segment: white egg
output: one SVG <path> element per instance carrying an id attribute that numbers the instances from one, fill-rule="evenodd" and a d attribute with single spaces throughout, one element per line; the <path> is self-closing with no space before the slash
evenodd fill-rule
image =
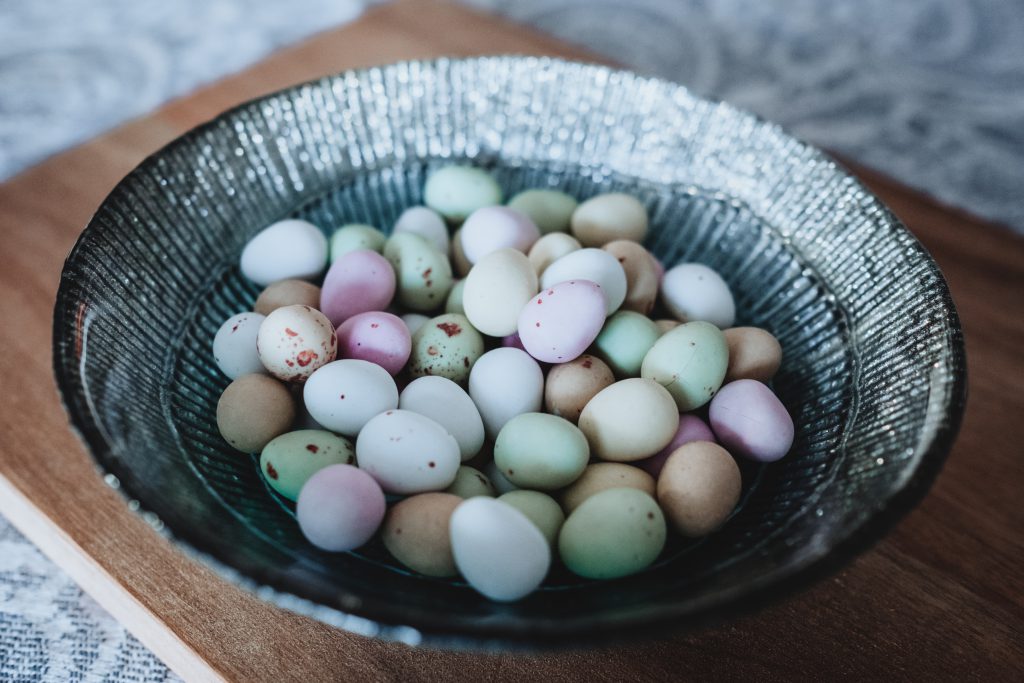
<path id="1" fill-rule="evenodd" d="M 314 371 L 335 359 L 337 352 L 337 338 L 333 324 L 320 311 L 304 305 L 289 305 L 274 310 L 261 322 L 257 337 L 257 349 L 261 362 L 270 373 L 281 380 L 293 382 L 304 382 Z"/>
<path id="2" fill-rule="evenodd" d="M 490 497 L 476 497 L 464 501 L 456 507 L 450 519 L 449 528 L 453 555 L 456 566 L 471 586 L 489 599 L 505 602 L 517 600 L 534 591 L 547 575 L 551 561 L 550 548 L 542 533 L 523 513 L 505 502 Z"/>
<path id="3" fill-rule="evenodd" d="M 257 349 L 257 334 L 265 316 L 252 312 L 244 312 L 233 316 L 223 323 L 215 335 L 212 347 L 215 362 L 219 368 L 228 378 L 233 379 L 245 374 L 266 373 L 267 371 L 260 359 Z"/>
<path id="4" fill-rule="evenodd" d="M 441 254 L 449 254 L 450 240 L 447 225 L 438 213 L 425 206 L 415 206 L 407 209 L 400 215 L 393 228 L 393 234 L 408 232 L 421 236 L 434 246 Z"/>
<path id="5" fill-rule="evenodd" d="M 386 493 L 409 494 L 443 490 L 453 482 L 461 462 L 458 443 L 440 424 L 420 414 L 405 410 L 387 410 L 368 421 L 359 433 L 356 444 L 357 465 L 372 476 Z"/>
<path id="6" fill-rule="evenodd" d="M 488 437 L 493 440 L 508 421 L 519 414 L 541 411 L 544 382 L 542 369 L 531 356 L 518 348 L 504 347 L 492 350 L 482 355 L 473 366 L 469 378 L 469 394 L 479 410 Z"/>
<path id="7" fill-rule="evenodd" d="M 398 406 L 399 394 L 394 379 L 383 367 L 367 361 L 356 359 L 343 359 L 328 364 L 313 373 L 304 386 L 303 397 L 306 408 L 313 419 L 327 429 L 348 436 L 355 436 L 371 418 L 385 411 L 394 409 Z"/>
<path id="8" fill-rule="evenodd" d="M 467 393 L 457 384 L 451 380 L 440 376 L 427 376 L 416 379 L 405 387 L 400 396 L 398 408 L 421 414 L 435 421 L 447 430 L 457 440 L 463 462 L 475 457 L 483 445 L 485 434 L 483 422 L 477 407 Z"/>
<path id="9" fill-rule="evenodd" d="M 495 490 L 500 494 L 503 494 L 520 489 L 508 479 L 493 460 L 485 465 L 483 469 L 484 473 L 491 482 Z"/>
<path id="10" fill-rule="evenodd" d="M 408 313 L 401 316 L 403 322 L 409 330 L 410 336 L 413 336 L 425 323 L 429 321 L 430 317 L 422 314 L 414 313 Z"/>
<path id="11" fill-rule="evenodd" d="M 665 273 L 661 286 L 662 299 L 673 316 L 682 321 L 706 321 L 722 329 L 732 327 L 735 321 L 735 302 L 729 287 L 718 273 L 705 265 L 694 263 L 685 263 L 674 266 Z"/>
<path id="12" fill-rule="evenodd" d="M 489 253 L 473 266 L 465 280 L 462 303 L 466 316 L 475 328 L 485 334 L 498 337 L 510 335 L 516 331 L 521 310 L 538 291 L 538 279 L 535 271 L 525 254 L 514 249 L 506 248 Z"/>
<path id="13" fill-rule="evenodd" d="M 512 248 L 524 253 L 528 252 L 530 248 L 540 237 L 539 229 L 524 213 L 505 206 L 489 206 L 478 209 L 466 219 L 460 231 L 460 236 L 463 253 L 470 263 L 475 264 L 488 254 L 503 248 Z"/>
<path id="14" fill-rule="evenodd" d="M 606 314 L 610 315 L 621 306 L 626 296 L 627 282 L 625 271 L 615 256 L 606 251 L 596 248 L 584 248 L 569 253 L 556 260 L 545 269 L 541 278 L 541 288 L 545 289 L 562 282 L 580 279 L 591 281 L 599 285 L 604 292 L 606 301 Z"/>
<path id="15" fill-rule="evenodd" d="M 242 274 L 257 284 L 265 286 L 277 281 L 287 279 L 312 279 L 321 274 L 326 266 L 328 255 L 328 241 L 322 231 L 313 224 L 301 220 L 289 219 L 272 224 L 251 238 L 242 251 L 240 263 Z"/>

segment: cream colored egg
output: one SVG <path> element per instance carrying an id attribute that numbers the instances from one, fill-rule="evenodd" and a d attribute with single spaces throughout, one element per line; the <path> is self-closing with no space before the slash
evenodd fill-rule
<path id="1" fill-rule="evenodd" d="M 679 413 L 672 395 L 658 383 L 648 379 L 630 378 L 615 383 L 598 393 L 587 405 L 580 416 L 579 427 L 587 437 L 592 453 L 602 460 L 626 462 L 639 460 L 657 453 L 670 442 L 678 427 Z"/>
<path id="2" fill-rule="evenodd" d="M 545 269 L 553 262 L 571 252 L 581 249 L 583 247 L 578 240 L 569 234 L 561 232 L 554 232 L 541 237 L 530 249 L 528 257 L 538 276 L 542 275 Z"/>
<path id="3" fill-rule="evenodd" d="M 648 231 L 648 216 L 645 208 L 635 197 L 622 193 L 608 193 L 596 196 L 580 204 L 573 213 L 571 220 L 571 231 L 585 247 L 601 247 L 609 242 L 620 239 L 626 239 L 638 242 L 642 242 Z"/>
<path id="4" fill-rule="evenodd" d="M 257 349 L 261 361 L 268 371 L 277 378 L 291 382 L 304 382 L 314 371 L 335 359 L 337 351 L 337 338 L 334 326 L 324 314 L 306 305 L 289 305 L 274 310 L 262 321 L 257 336 Z"/>
<path id="5" fill-rule="evenodd" d="M 476 329 L 487 335 L 501 337 L 513 334 L 518 329 L 518 318 L 523 307 L 538 291 L 538 278 L 526 255 L 514 249 L 504 248 L 490 253 L 479 260 L 466 277 L 462 301 L 466 316 Z"/>

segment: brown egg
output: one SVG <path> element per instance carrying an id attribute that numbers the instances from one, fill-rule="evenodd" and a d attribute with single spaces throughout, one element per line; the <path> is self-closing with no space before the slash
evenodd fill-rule
<path id="1" fill-rule="evenodd" d="M 608 462 L 590 464 L 575 482 L 561 492 L 561 502 L 567 516 L 589 497 L 604 490 L 615 488 L 636 488 L 654 497 L 656 489 L 655 479 L 648 473 L 632 465 Z"/>
<path id="2" fill-rule="evenodd" d="M 442 577 L 454 576 L 456 572 L 449 533 L 449 524 L 452 513 L 464 499 L 448 493 L 424 493 L 407 498 L 394 505 L 388 512 L 382 527 L 382 541 L 390 553 L 404 565 L 427 576 Z"/>
<path id="3" fill-rule="evenodd" d="M 724 448 L 711 442 L 695 441 L 681 446 L 670 455 L 659 476 L 657 483 L 657 499 L 670 524 L 686 537 L 699 537 L 709 534 L 721 526 L 731 514 L 739 500 L 741 489 L 741 476 L 738 466 L 732 457 Z"/>
<path id="4" fill-rule="evenodd" d="M 289 390 L 285 384 L 266 375 L 250 374 L 237 378 L 225 389 L 218 402 L 216 416 L 218 428 L 224 439 L 233 447 L 244 452 L 258 452 L 274 438 L 290 430 L 296 414 L 295 403 Z"/>
<path id="5" fill-rule="evenodd" d="M 554 365 L 548 374 L 545 386 L 544 405 L 546 411 L 574 423 L 578 422 L 581 412 L 592 397 L 615 381 L 614 375 L 608 365 L 596 357 L 585 353 L 571 362 Z"/>
<path id="6" fill-rule="evenodd" d="M 634 311 L 646 315 L 651 311 L 657 298 L 659 287 L 659 272 L 652 255 L 638 242 L 627 240 L 616 240 L 605 244 L 602 248 L 616 257 L 624 269 L 627 280 L 627 293 L 621 309 Z"/>
<path id="7" fill-rule="evenodd" d="M 682 323 L 680 321 L 672 319 L 660 319 L 654 321 L 659 330 L 662 335 L 678 326 Z"/>
<path id="8" fill-rule="evenodd" d="M 255 312 L 266 315 L 279 308 L 290 305 L 305 305 L 319 310 L 321 288 L 306 281 L 292 279 L 274 282 L 265 288 L 257 298 L 254 308 Z"/>
<path id="9" fill-rule="evenodd" d="M 724 333 L 728 347 L 729 358 L 725 381 L 729 382 L 740 379 L 751 379 L 766 383 L 773 377 L 779 368 L 782 358 L 782 348 L 777 339 L 770 333 L 760 328 L 752 327 L 737 327 L 724 330 Z"/>
<path id="10" fill-rule="evenodd" d="M 453 269 L 458 277 L 463 278 L 467 276 L 473 265 L 468 260 L 463 250 L 461 238 L 461 227 L 453 234 L 451 242 L 451 261 Z"/>

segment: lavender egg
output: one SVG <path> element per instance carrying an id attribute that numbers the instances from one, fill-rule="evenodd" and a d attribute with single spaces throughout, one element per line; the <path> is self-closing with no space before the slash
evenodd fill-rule
<path id="1" fill-rule="evenodd" d="M 314 545 L 326 551 L 341 552 L 358 548 L 368 541 L 381 525 L 386 511 L 385 497 L 379 485 L 369 474 L 351 465 L 339 464 L 323 468 L 313 475 L 302 488 L 297 499 L 296 514 L 299 527 L 307 539 Z"/>
<path id="2" fill-rule="evenodd" d="M 396 279 L 392 266 L 382 255 L 370 250 L 357 250 L 341 255 L 329 268 L 321 289 L 320 309 L 336 327 L 349 318 L 360 313 L 386 309 L 395 295 Z"/>
<path id="3" fill-rule="evenodd" d="M 781 459 L 789 450 L 794 440 L 794 425 L 791 417 L 783 404 L 767 386 L 755 380 L 744 379 L 725 384 L 713 399 L 709 411 L 711 426 L 720 443 L 734 455 L 762 462 L 771 462 Z"/>
<path id="4" fill-rule="evenodd" d="M 470 263 L 474 264 L 487 254 L 503 248 L 512 248 L 525 254 L 540 237 L 540 232 L 534 223 L 522 212 L 507 207 L 497 206 L 488 206 L 476 210 L 466 220 L 462 227 L 460 235 L 463 252 Z"/>
<path id="5" fill-rule="evenodd" d="M 537 360 L 553 363 L 565 363 L 573 360 L 582 354 L 598 335 L 605 321 L 606 302 L 602 289 L 598 284 L 585 280 L 572 280 L 556 284 L 544 290 L 525 305 L 518 319 L 518 333 L 522 344 L 526 351 Z"/>
<path id="6" fill-rule="evenodd" d="M 657 479 L 667 459 L 674 451 L 684 444 L 696 441 L 704 441 L 717 443 L 714 433 L 704 420 L 695 415 L 687 414 L 681 414 L 678 428 L 674 437 L 666 447 L 651 457 L 634 463 L 633 464 L 642 468 Z"/>
<path id="7" fill-rule="evenodd" d="M 337 328 L 339 358 L 352 358 L 368 361 L 382 367 L 393 376 L 398 374 L 408 361 L 411 350 L 411 336 L 404 322 L 396 316 L 387 312 L 373 311 L 358 314 L 348 319 Z"/>

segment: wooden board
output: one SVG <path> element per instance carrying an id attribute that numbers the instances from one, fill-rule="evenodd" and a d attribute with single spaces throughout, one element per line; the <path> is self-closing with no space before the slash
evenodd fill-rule
<path id="1" fill-rule="evenodd" d="M 375 9 L 355 24 L 321 35 L 42 164 L 0 186 L 0 386 L 0 510 L 130 630 L 185 679 L 250 681 L 559 679 L 574 680 L 861 678 L 1019 680 L 1024 668 L 1024 514 L 1018 500 L 1024 487 L 1024 249 L 1024 239 L 932 202 L 871 172 L 858 171 L 922 240 L 945 271 L 964 321 L 970 367 L 970 401 L 960 440 L 931 494 L 888 538 L 836 576 L 768 610 L 710 629 L 629 647 L 543 656 L 489 656 L 421 650 L 357 637 L 266 605 L 229 585 L 176 550 L 127 510 L 124 501 L 95 476 L 91 461 L 69 429 L 50 376 L 51 311 L 63 258 L 105 193 L 141 158 L 183 131 L 241 101 L 318 75 L 406 58 L 510 52 L 580 56 L 581 52 L 514 26 L 449 5 L 410 1 Z"/>

